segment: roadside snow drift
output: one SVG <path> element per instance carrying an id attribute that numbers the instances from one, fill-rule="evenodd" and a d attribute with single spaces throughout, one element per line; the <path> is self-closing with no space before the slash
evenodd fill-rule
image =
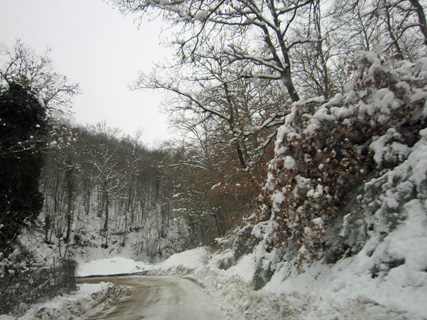
<path id="1" fill-rule="evenodd" d="M 138 262 L 134 260 L 121 257 L 116 257 L 114 258 L 110 258 L 91 261 L 84 264 L 78 265 L 76 272 L 76 276 L 80 277 L 95 276 L 107 275 L 122 274 L 128 274 L 142 272 L 148 269 L 148 265 L 142 262 Z"/>
<path id="2" fill-rule="evenodd" d="M 92 315 L 94 315 L 121 296 L 127 289 L 125 288 L 108 283 L 101 282 L 97 284 L 83 284 L 78 286 L 78 290 L 74 294 L 59 296 L 46 302 L 33 305 L 33 306 L 22 315 L 18 316 L 0 315 L 0 320 L 32 320 L 36 319 L 53 320 L 86 319 Z"/>

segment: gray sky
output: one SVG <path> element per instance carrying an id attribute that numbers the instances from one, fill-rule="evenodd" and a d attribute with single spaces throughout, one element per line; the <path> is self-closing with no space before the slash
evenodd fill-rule
<path id="1" fill-rule="evenodd" d="M 78 123 L 93 124 L 105 120 L 110 127 L 116 127 L 129 134 L 133 134 L 139 129 L 143 129 L 142 141 L 152 146 L 169 136 L 167 127 L 166 116 L 160 113 L 158 108 L 161 92 L 141 91 L 132 92 L 126 86 L 137 77 L 139 71 L 149 72 L 153 66 L 153 61 L 161 61 L 165 51 L 159 44 L 160 23 L 145 23 L 138 29 L 133 17 L 125 17 L 102 0 L 0 0 L 0 41 L 10 47 L 14 45 L 16 39 L 20 39 L 27 45 L 42 54 L 48 46 L 52 49 L 50 56 L 54 63 L 54 70 L 65 75 L 72 81 L 79 83 L 83 93 L 74 99 L 73 113 Z"/>

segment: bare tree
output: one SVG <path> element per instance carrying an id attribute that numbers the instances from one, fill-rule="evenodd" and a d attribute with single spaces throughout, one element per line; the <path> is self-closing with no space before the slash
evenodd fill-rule
<path id="1" fill-rule="evenodd" d="M 42 178 L 45 197 L 44 205 L 45 223 L 45 242 L 52 242 L 52 236 L 54 233 L 58 241 L 59 256 L 66 256 L 68 251 L 69 245 L 71 240 L 72 226 L 74 219 L 74 212 L 76 197 L 78 163 L 77 159 L 79 153 L 76 149 L 76 132 L 67 121 L 59 120 L 51 120 L 51 130 L 49 140 L 50 147 L 45 151 L 45 163 Z M 65 246 L 64 251 L 62 251 L 62 241 Z"/>
<path id="2" fill-rule="evenodd" d="M 124 11 L 145 13 L 151 11 L 158 13 L 174 25 L 173 42 L 178 48 L 181 64 L 195 61 L 200 50 L 208 51 L 212 48 L 207 43 L 217 46 L 221 41 L 227 44 L 223 47 L 222 54 L 228 58 L 230 64 L 243 61 L 251 65 L 250 72 L 242 76 L 259 79 L 277 80 L 282 83 L 292 101 L 298 101 L 300 97 L 294 84 L 292 69 L 292 52 L 295 46 L 319 41 L 318 40 L 300 36 L 295 30 L 296 21 L 302 22 L 307 19 L 310 12 L 310 6 L 313 0 L 297 1 L 277 1 L 239 0 L 229 1 L 221 0 L 199 1 L 167 1 L 115 0 L 114 2 Z"/>
<path id="3" fill-rule="evenodd" d="M 120 193 L 125 187 L 125 172 L 120 170 L 120 163 L 122 160 L 118 151 L 117 134 L 119 134 L 117 130 L 108 128 L 105 123 L 101 123 L 93 128 L 94 135 L 98 141 L 95 147 L 88 151 L 88 155 L 89 161 L 92 166 L 92 170 L 93 178 L 99 188 L 100 197 L 99 210 L 99 216 L 104 218 L 100 232 L 104 237 L 104 241 L 103 245 L 106 249 L 108 246 L 110 213 L 110 206 L 112 202 Z"/>
<path id="4" fill-rule="evenodd" d="M 70 83 L 66 76 L 56 73 L 52 67 L 52 61 L 49 56 L 49 50 L 40 56 L 18 39 L 15 45 L 12 49 L 7 49 L 0 53 L 0 84 L 6 84 L 17 83 L 37 97 L 43 102 L 46 108 L 51 109 L 60 110 L 70 105 L 72 97 L 80 93 L 79 86 L 74 83 Z"/>
<path id="5" fill-rule="evenodd" d="M 331 45 L 331 36 L 333 32 L 333 26 L 327 23 L 329 15 L 328 8 L 322 8 L 320 0 L 315 0 L 310 3 L 307 21 L 300 23 L 297 29 L 300 38 L 306 38 L 312 41 L 308 43 L 302 43 L 295 45 L 293 54 L 291 58 L 294 66 L 294 73 L 295 82 L 299 89 L 304 92 L 305 96 L 309 96 L 323 95 L 326 100 L 330 98 L 334 95 L 335 79 L 336 73 L 332 62 L 333 52 Z"/>
<path id="6" fill-rule="evenodd" d="M 175 126 L 193 135 L 201 129 L 209 130 L 209 135 L 221 145 L 224 153 L 232 149 L 238 162 L 238 167 L 245 169 L 256 161 L 257 155 L 262 154 L 264 147 L 264 142 L 268 143 L 272 140 L 261 135 L 270 136 L 264 132 L 271 133 L 277 125 L 281 125 L 285 112 L 283 108 L 286 98 L 276 82 L 266 79 L 258 79 L 244 76 L 249 63 L 242 61 L 230 63 L 229 59 L 222 54 L 221 47 L 215 47 L 212 43 L 210 52 L 200 50 L 194 54 L 196 58 L 191 67 L 187 65 L 169 69 L 167 79 L 157 72 L 149 76 L 141 75 L 134 85 L 135 89 L 145 88 L 166 90 L 172 93 L 171 98 L 165 104 L 165 110 L 172 115 L 172 121 Z"/>
<path id="7" fill-rule="evenodd" d="M 335 6 L 334 18 L 333 22 L 339 29 L 334 35 L 336 41 L 335 46 L 339 51 L 340 56 L 354 57 L 354 54 L 361 51 L 375 51 L 379 54 L 394 55 L 409 59 L 414 59 L 426 53 L 426 40 L 427 30 L 424 10 L 420 2 L 416 0 L 381 0 L 345 1 L 337 0 Z"/>
<path id="8" fill-rule="evenodd" d="M 421 4 L 420 1 L 416 0 L 409 0 L 413 7 L 415 11 L 418 18 L 419 27 L 422 34 L 424 38 L 424 45 L 426 45 L 427 47 L 427 23 L 425 14 L 424 9 Z"/>

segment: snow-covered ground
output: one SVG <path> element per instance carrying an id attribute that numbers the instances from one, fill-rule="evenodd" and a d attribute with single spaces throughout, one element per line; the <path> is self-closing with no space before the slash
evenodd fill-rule
<path id="1" fill-rule="evenodd" d="M 287 273 L 285 264 L 262 290 L 254 291 L 250 283 L 255 270 L 255 254 L 250 254 L 242 257 L 236 265 L 226 270 L 217 269 L 218 262 L 226 256 L 226 251 L 220 254 L 210 253 L 209 249 L 202 247 L 174 255 L 164 262 L 156 265 L 152 265 L 120 257 L 93 261 L 80 265 L 77 270 L 77 275 L 81 277 L 88 276 L 147 272 L 151 274 L 174 274 L 193 278 L 206 288 L 215 303 L 220 306 L 227 319 L 375 319 L 427 319 L 427 290 L 425 284 L 425 275 L 412 273 L 407 270 L 396 270 L 396 273 L 382 278 L 372 278 L 369 272 L 370 264 L 364 257 L 364 252 L 330 266 L 318 262 L 306 268 L 304 273 Z M 124 289 L 110 284 L 81 284 L 76 294 L 56 298 L 49 302 L 33 306 L 21 319 L 82 319 L 87 312 L 94 312 L 111 303 Z M 0 320 L 10 320 L 16 318 L 0 315 Z"/>
<path id="2" fill-rule="evenodd" d="M 415 64 L 398 61 L 393 65 L 385 64 L 369 53 L 362 59 L 370 62 L 367 79 L 372 87 L 360 91 L 355 83 L 346 86 L 346 95 L 339 94 L 319 108 L 304 128 L 297 132 L 291 121 L 279 130 L 278 136 L 282 138 L 287 131 L 290 135 L 311 132 L 326 120 L 339 123 L 356 119 L 370 122 L 375 130 L 377 115 L 382 124 L 394 119 L 396 128 L 390 127 L 380 136 L 374 136 L 368 148 L 378 166 L 378 171 L 353 192 L 358 192 L 340 214 L 341 218 L 333 228 L 333 242 L 327 243 L 333 250 L 324 254 L 339 252 L 329 265 L 324 263 L 327 259 L 302 266 L 303 272 L 299 273 L 294 260 L 267 244 L 277 221 L 263 221 L 253 226 L 252 232 L 260 241 L 251 253 L 237 258 L 235 248 L 214 253 L 204 247 L 176 254 L 156 265 L 131 260 L 140 252 L 149 249 L 154 253 L 161 252 L 170 239 L 160 246 L 158 231 L 164 227 L 155 213 L 145 222 L 143 231 L 129 233 L 125 247 L 112 246 L 108 251 L 100 248 L 102 236 L 94 237 L 90 229 L 85 231 L 83 239 L 93 246 L 83 248 L 72 257 L 78 260 L 77 276 L 86 276 L 137 273 L 146 273 L 154 275 L 180 275 L 192 278 L 202 285 L 228 319 L 394 319 L 427 320 L 427 130 L 424 125 L 427 114 L 426 90 L 427 62 L 425 58 Z M 93 310 L 99 310 L 109 304 L 126 289 L 112 284 L 80 285 L 76 294 L 59 297 L 46 303 L 35 305 L 20 319 L 80 319 Z M 44 241 L 32 239 L 28 233 L 23 241 L 41 261 L 51 261 L 53 249 L 44 244 L 33 246 Z M 275 272 L 260 291 L 254 291 L 252 284 L 255 274 L 261 270 Z M 392 118 L 398 107 L 413 107 L 403 126 L 419 131 L 398 133 L 402 117 Z M 398 79 L 394 87 L 399 90 L 391 92 L 392 87 L 375 88 L 377 74 Z M 179 231 L 182 226 L 175 225 L 172 239 L 187 239 L 188 233 Z M 90 217 L 93 221 L 79 219 L 80 224 L 99 225 L 98 217 Z M 134 250 L 133 246 L 146 236 L 149 232 L 145 247 Z M 280 155 L 284 151 L 281 139 L 277 138 L 275 154 Z M 284 193 L 272 193 L 273 203 L 284 200 Z M 226 270 L 219 269 L 225 260 L 235 263 Z M 291 161 L 290 155 L 278 160 Z M 0 315 L 0 320 L 15 318 Z M 310 220 L 317 225 L 321 219 Z M 408 145 L 403 144 L 406 133 Z M 295 105 L 295 115 L 300 105 Z M 359 95 L 365 98 L 357 100 Z"/>
<path id="3" fill-rule="evenodd" d="M 113 258 L 109 258 L 96 260 L 92 261 L 82 264 L 78 265 L 76 271 L 76 276 L 82 277 L 102 275 L 129 274 L 143 272 L 144 270 L 148 270 L 152 267 L 146 263 L 134 261 L 136 260 L 120 257 L 115 257 Z"/>
<path id="4" fill-rule="evenodd" d="M 5 315 L 0 315 L 0 320 L 33 320 L 37 319 L 50 320 L 83 319 L 98 312 L 108 305 L 119 296 L 123 294 L 126 288 L 112 285 L 114 284 L 102 282 L 97 284 L 83 284 L 78 286 L 78 290 L 73 294 L 59 296 L 46 302 L 33 305 L 24 315 L 17 317 Z"/>
<path id="5" fill-rule="evenodd" d="M 236 314 L 244 315 L 244 319 L 367 319 L 427 319 L 427 290 L 425 284 L 425 275 L 418 275 L 404 270 L 386 279 L 372 278 L 369 271 L 370 265 L 363 257 L 365 252 L 331 266 L 319 263 L 307 267 L 304 273 L 286 273 L 289 267 L 284 264 L 282 269 L 274 275 L 270 281 L 262 290 L 254 291 L 251 286 L 250 282 L 255 271 L 255 254 L 243 256 L 236 265 L 226 270 L 220 270 L 216 267 L 224 255 L 210 255 L 204 247 L 173 256 L 164 263 L 159 265 L 155 268 L 156 272 L 184 274 L 195 278 L 204 285 L 212 296 L 224 305 L 231 305 L 235 310 Z"/>

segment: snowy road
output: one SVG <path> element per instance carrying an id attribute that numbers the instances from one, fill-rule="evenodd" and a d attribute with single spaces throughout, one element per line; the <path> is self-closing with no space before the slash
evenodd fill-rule
<path id="1" fill-rule="evenodd" d="M 79 278 L 78 283 L 85 283 L 111 282 L 118 285 L 128 286 L 132 289 L 129 295 L 123 297 L 113 305 L 100 313 L 94 316 L 89 317 L 88 319 L 117 319 L 136 320 L 142 319 L 146 320 L 169 319 L 177 320 L 181 319 L 190 320 L 209 320 L 224 319 L 224 317 L 218 309 L 204 289 L 189 279 L 172 276 L 111 276 L 107 277 Z"/>

